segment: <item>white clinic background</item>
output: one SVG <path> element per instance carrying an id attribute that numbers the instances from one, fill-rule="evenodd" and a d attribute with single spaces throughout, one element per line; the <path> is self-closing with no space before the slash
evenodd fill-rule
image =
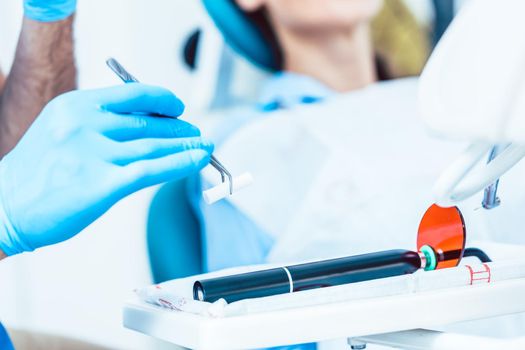
<path id="1" fill-rule="evenodd" d="M 165 349 L 167 345 L 122 327 L 121 306 L 134 288 L 151 283 L 145 243 L 146 212 L 156 188 L 150 188 L 129 197 L 117 204 L 105 215 L 76 237 L 64 243 L 4 260 L 0 265 L 0 318 L 6 325 L 76 337 L 121 349 Z M 80 0 L 76 24 L 76 52 L 80 88 L 93 88 L 121 83 L 103 64 L 108 56 L 116 57 L 142 81 L 171 88 L 186 101 L 191 101 L 204 90 L 212 87 L 213 76 L 198 80 L 209 84 L 195 89 L 195 78 L 181 63 L 181 46 L 190 31 L 208 20 L 198 0 Z M 21 0 L 0 0 L 0 65 L 5 73 L 11 64 L 22 17 Z M 418 0 L 408 1 L 420 18 L 429 19 L 429 2 Z M 200 57 L 203 61 L 217 59 L 211 57 Z"/>

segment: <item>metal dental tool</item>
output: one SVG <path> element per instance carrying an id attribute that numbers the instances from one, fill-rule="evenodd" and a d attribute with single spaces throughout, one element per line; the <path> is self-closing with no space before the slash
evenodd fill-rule
<path id="1" fill-rule="evenodd" d="M 210 164 L 217 170 L 218 170 L 221 176 L 221 179 L 223 183 L 225 182 L 225 178 L 227 177 L 229 182 L 229 192 L 231 196 L 233 193 L 233 178 L 231 174 L 217 159 L 213 154 L 211 158 Z"/>
<path id="2" fill-rule="evenodd" d="M 127 71 L 117 60 L 113 58 L 106 59 L 106 63 L 111 70 L 115 73 L 122 79 L 124 83 L 139 82 L 136 78 Z"/>
<path id="3" fill-rule="evenodd" d="M 498 198 L 497 193 L 499 182 L 499 178 L 495 182 L 486 187 L 484 191 L 484 195 L 482 203 L 483 208 L 490 210 L 499 206 L 501 202 L 499 196 Z M 508 145 L 495 145 L 490 152 L 487 163 L 489 163 L 508 147 Z"/>
<path id="4" fill-rule="evenodd" d="M 211 155 L 210 164 L 220 173 L 222 184 L 226 183 L 226 177 L 228 180 L 228 185 L 229 195 L 233 194 L 234 189 L 239 189 L 252 183 L 253 179 L 251 175 L 247 173 L 240 176 L 235 179 L 235 188 L 234 185 L 234 180 L 231 174 L 221 162 L 213 155 Z M 132 75 L 114 58 L 110 58 L 105 62 L 113 72 L 122 79 L 124 83 L 140 82 Z M 217 186 L 204 192 L 204 198 L 207 203 L 210 204 L 225 197 L 227 193 L 225 195 L 223 186 Z"/>
<path id="5" fill-rule="evenodd" d="M 193 293 L 194 300 L 212 302 L 222 299 L 229 303 L 245 299 L 265 297 L 281 294 L 292 293 L 312 289 L 328 287 L 414 273 L 422 269 L 429 271 L 457 266 L 463 257 L 475 257 L 484 263 L 492 260 L 479 248 L 465 248 L 466 232 L 462 214 L 457 207 L 444 208 L 433 204 L 425 213 L 420 223 L 417 236 L 417 251 L 397 249 L 332 259 L 278 267 L 246 273 L 198 280 L 194 282 Z"/>

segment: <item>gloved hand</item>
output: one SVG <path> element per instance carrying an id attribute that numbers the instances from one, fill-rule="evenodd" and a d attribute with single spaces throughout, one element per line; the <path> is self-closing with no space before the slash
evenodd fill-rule
<path id="1" fill-rule="evenodd" d="M 24 0 L 24 13 L 27 18 L 42 22 L 49 22 L 62 20 L 70 16 L 76 9 L 77 0 Z"/>
<path id="2" fill-rule="evenodd" d="M 183 112 L 184 107 L 181 101 L 167 90 L 136 83 L 111 88 L 87 91 L 76 91 L 60 96 L 49 103 L 15 148 L 0 161 L 0 249 L 8 256 L 63 241 L 75 235 L 104 213 L 120 199 L 142 188 L 186 176 L 199 170 L 207 164 L 213 148 L 212 144 L 200 138 L 200 131 L 195 127 L 178 119 L 155 117 L 150 114 L 158 114 L 175 117 Z"/>

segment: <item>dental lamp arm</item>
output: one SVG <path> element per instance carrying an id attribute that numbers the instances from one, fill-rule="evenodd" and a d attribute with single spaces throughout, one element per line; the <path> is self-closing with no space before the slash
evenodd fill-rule
<path id="1" fill-rule="evenodd" d="M 468 141 L 473 144 L 442 175 L 435 188 L 436 202 L 442 206 L 451 206 L 477 193 L 494 182 L 525 155 L 525 84 L 525 41 L 515 39 L 525 35 L 525 23 L 522 18 L 525 8 L 525 2 L 518 0 L 506 0 L 495 3 L 490 0 L 477 0 L 468 3 L 459 13 L 437 46 L 421 76 L 419 99 L 423 120 L 432 133 L 442 137 Z M 512 143 L 485 167 L 475 167 L 480 161 L 484 161 L 495 145 Z"/>

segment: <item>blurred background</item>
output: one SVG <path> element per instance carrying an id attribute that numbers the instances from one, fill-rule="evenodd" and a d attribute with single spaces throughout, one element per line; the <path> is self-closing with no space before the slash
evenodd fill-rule
<path id="1" fill-rule="evenodd" d="M 167 345 L 123 328 L 121 324 L 121 306 L 134 288 L 152 283 L 147 257 L 145 234 L 147 211 L 156 188 L 150 188 L 134 195 L 119 203 L 100 219 L 75 238 L 62 244 L 42 249 L 32 254 L 24 254 L 2 261 L 0 268 L 1 280 L 11 282 L 0 287 L 0 316 L 5 325 L 72 336 L 123 349 L 160 349 Z M 229 95 L 238 98 L 249 98 L 254 86 L 253 79 L 263 79 L 264 75 L 227 49 L 197 0 L 80 0 L 76 22 L 76 51 L 80 88 L 92 88 L 121 83 L 105 66 L 105 59 L 111 56 L 117 58 L 141 81 L 167 87 L 176 92 L 188 105 L 187 114 L 196 118 L 217 101 L 216 87 L 222 83 L 219 73 L 224 67 L 224 59 L 229 57 L 235 68 L 230 73 Z M 412 48 L 413 55 L 394 54 L 395 73 L 401 76 L 418 74 L 431 48 L 431 36 L 426 32 L 434 19 L 430 0 L 405 1 L 411 12 L 410 18 L 384 13 L 382 23 L 376 25 L 374 37 L 390 53 Z M 12 60 L 22 16 L 22 2 L 18 0 L 1 0 L 0 5 L 0 66 L 7 72 Z M 202 28 L 202 44 L 198 52 L 198 69 L 192 71 L 184 62 L 182 52 L 188 37 L 198 28 Z M 412 35 L 391 35 L 383 23 L 390 20 L 398 20 L 400 33 L 406 30 Z M 391 39 L 395 36 L 402 42 L 393 45 Z M 422 31 L 419 36 L 412 32 L 416 26 Z"/>

